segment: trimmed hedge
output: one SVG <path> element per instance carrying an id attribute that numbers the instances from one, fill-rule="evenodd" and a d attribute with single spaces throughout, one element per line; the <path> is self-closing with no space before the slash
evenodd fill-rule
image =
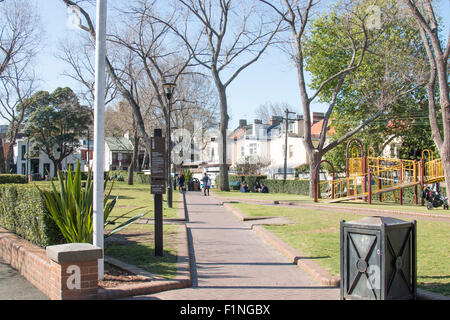
<path id="1" fill-rule="evenodd" d="M 46 208 L 44 201 L 40 194 L 39 190 L 34 186 L 29 185 L 11 184 L 0 185 L 0 226 L 5 228 L 23 238 L 41 247 L 45 247 L 49 245 L 64 243 L 64 239 L 56 224 L 52 219 Z"/>
<path id="2" fill-rule="evenodd" d="M 267 176 L 245 176 L 229 175 L 229 183 L 236 182 L 236 181 L 241 182 L 246 181 L 249 187 L 252 192 L 257 181 L 264 184 L 268 187 L 270 193 L 285 193 L 290 194 L 309 195 L 309 180 L 279 180 L 267 179 Z M 218 181 L 219 175 L 216 178 L 216 185 L 218 185 Z"/>
<path id="3" fill-rule="evenodd" d="M 265 179 L 259 181 L 268 187 L 270 193 L 282 193 L 291 194 L 304 195 L 309 196 L 309 180 L 270 180 Z"/>
<path id="4" fill-rule="evenodd" d="M 150 176 L 140 172 L 134 172 L 133 177 L 133 179 L 134 183 L 143 184 L 150 184 Z M 122 170 L 117 170 L 113 171 L 109 171 L 109 176 L 117 179 L 117 181 L 128 181 L 128 171 Z"/>
<path id="5" fill-rule="evenodd" d="M 6 184 L 10 183 L 21 184 L 25 184 L 27 183 L 27 179 L 26 175 L 12 174 L 0 174 L 0 184 Z"/>

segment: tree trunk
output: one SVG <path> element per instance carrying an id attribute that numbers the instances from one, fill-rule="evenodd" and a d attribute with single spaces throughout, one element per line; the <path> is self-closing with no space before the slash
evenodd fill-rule
<path id="1" fill-rule="evenodd" d="M 219 154 L 219 163 L 220 167 L 219 184 L 219 189 L 223 191 L 230 191 L 229 184 L 228 174 L 227 153 L 227 136 L 228 122 L 229 118 L 227 110 L 227 104 L 226 87 L 221 83 L 217 70 L 212 71 L 214 81 L 219 94 L 220 106 L 220 123 Z"/>
<path id="2" fill-rule="evenodd" d="M 220 132 L 221 138 L 219 141 L 219 145 L 220 151 L 219 155 L 220 169 L 220 177 L 219 181 L 220 185 L 219 188 L 223 191 L 230 191 L 229 186 L 228 172 L 227 153 L 227 133 L 228 125 L 227 102 L 225 90 L 224 87 L 220 93 L 221 116 L 220 127 Z"/>
<path id="3" fill-rule="evenodd" d="M 139 142 L 139 138 L 137 135 L 137 131 L 135 131 L 134 134 L 134 140 L 133 153 L 131 163 L 128 169 L 128 185 L 133 185 L 134 181 L 134 173 L 138 154 Z"/>
<path id="4" fill-rule="evenodd" d="M 61 171 L 62 169 L 62 160 L 59 160 L 55 159 L 57 160 L 52 160 L 54 167 L 54 177 L 57 177 L 58 175 L 58 171 Z M 29 168 L 29 172 L 31 175 L 31 168 Z"/>
<path id="5" fill-rule="evenodd" d="M 441 154 L 441 159 L 443 167 L 444 172 L 446 192 L 446 196 L 449 197 L 450 195 L 450 156 L 449 151 L 446 152 Z"/>
<path id="6" fill-rule="evenodd" d="M 7 173 L 5 168 L 5 159 L 3 149 L 3 140 L 0 136 L 0 173 Z"/>
<path id="7" fill-rule="evenodd" d="M 319 152 L 315 152 L 315 150 L 314 150 L 309 154 L 310 162 L 310 171 L 309 192 L 309 196 L 314 199 L 315 189 L 315 174 L 317 165 L 318 165 L 322 158 L 322 156 Z M 319 176 L 320 178 L 320 173 L 319 171 L 318 178 Z M 319 183 L 319 177 L 318 179 L 317 183 Z"/>

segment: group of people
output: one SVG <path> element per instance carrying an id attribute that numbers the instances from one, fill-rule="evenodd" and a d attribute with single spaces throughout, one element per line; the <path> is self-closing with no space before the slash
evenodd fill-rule
<path id="1" fill-rule="evenodd" d="M 209 196 L 209 193 L 211 185 L 211 180 L 205 171 L 203 178 L 202 177 L 203 187 L 203 193 L 205 196 Z M 185 186 L 185 179 L 184 175 L 181 171 L 180 173 L 176 179 L 176 185 L 178 185 L 180 192 L 184 191 L 185 189 L 184 184 Z M 261 184 L 257 181 L 254 187 L 253 192 L 264 193 L 268 193 L 269 191 L 268 187 L 266 185 L 262 184 Z M 250 192 L 250 189 L 246 181 L 241 182 L 240 191 L 242 192 Z"/>
<path id="2" fill-rule="evenodd" d="M 211 180 L 207 174 L 206 171 L 202 179 L 203 185 L 203 191 L 205 196 L 208 195 L 209 197 L 209 192 L 211 185 Z M 186 191 L 185 190 L 185 177 L 182 171 L 176 177 L 176 181 L 175 185 L 178 186 L 180 192 Z"/>
<path id="3" fill-rule="evenodd" d="M 266 185 L 262 184 L 261 184 L 257 181 L 254 187 L 253 192 L 266 193 L 270 192 L 269 191 L 268 187 Z M 243 181 L 241 184 L 240 191 L 245 193 L 246 192 L 250 192 L 250 189 L 246 181 Z"/>

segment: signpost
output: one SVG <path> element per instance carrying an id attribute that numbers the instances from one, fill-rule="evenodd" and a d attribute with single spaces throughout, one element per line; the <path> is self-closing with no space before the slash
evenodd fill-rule
<path id="1" fill-rule="evenodd" d="M 166 176 L 165 177 L 166 160 L 165 139 L 163 138 L 161 129 L 154 129 L 154 136 L 151 140 L 151 192 L 154 196 L 154 217 L 155 221 L 154 226 L 155 256 L 163 256 L 163 213 L 162 198 L 166 188 L 166 182 L 165 184 Z"/>

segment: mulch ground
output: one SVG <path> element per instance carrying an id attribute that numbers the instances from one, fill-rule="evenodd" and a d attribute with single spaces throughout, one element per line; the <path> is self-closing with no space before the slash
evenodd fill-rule
<path id="1" fill-rule="evenodd" d="M 106 288 L 111 288 L 119 286 L 125 284 L 140 283 L 152 281 L 150 279 L 142 276 L 136 275 L 128 271 L 122 269 L 118 267 L 105 262 L 104 267 L 104 279 L 98 281 L 99 287 Z"/>

